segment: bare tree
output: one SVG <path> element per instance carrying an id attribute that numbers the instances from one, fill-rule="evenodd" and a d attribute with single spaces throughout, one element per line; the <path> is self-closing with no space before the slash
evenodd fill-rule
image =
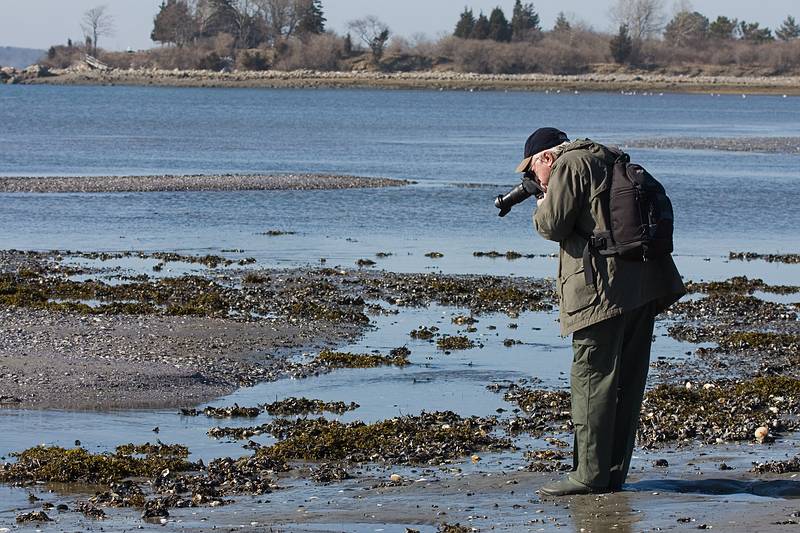
<path id="1" fill-rule="evenodd" d="M 97 55 L 98 38 L 102 36 L 113 36 L 115 31 L 113 16 L 107 12 L 107 5 L 102 5 L 88 10 L 84 13 L 81 26 L 87 40 L 91 39 L 92 43 L 92 55 Z"/>
<path id="2" fill-rule="evenodd" d="M 388 26 L 374 16 L 371 15 L 364 18 L 351 21 L 348 26 L 372 52 L 374 62 L 378 63 L 382 56 L 388 41 L 390 33 Z"/>
<path id="3" fill-rule="evenodd" d="M 618 0 L 611 11 L 611 16 L 615 26 L 627 25 L 631 38 L 635 41 L 640 41 L 652 37 L 661 31 L 664 27 L 665 19 L 663 4 L 663 0 Z"/>
<path id="4" fill-rule="evenodd" d="M 301 0 L 252 0 L 265 20 L 274 39 L 291 36 L 296 29 L 300 18 L 300 11 Z"/>

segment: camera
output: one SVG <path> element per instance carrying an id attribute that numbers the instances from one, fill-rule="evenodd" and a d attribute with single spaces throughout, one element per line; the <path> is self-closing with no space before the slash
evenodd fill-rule
<path id="1" fill-rule="evenodd" d="M 504 195 L 498 195 L 495 200 L 495 206 L 500 209 L 499 216 L 503 217 L 509 213 L 513 206 L 524 201 L 532 196 L 539 198 L 544 197 L 544 191 L 536 180 L 535 176 L 528 172 L 526 172 L 522 179 L 522 182 Z"/>

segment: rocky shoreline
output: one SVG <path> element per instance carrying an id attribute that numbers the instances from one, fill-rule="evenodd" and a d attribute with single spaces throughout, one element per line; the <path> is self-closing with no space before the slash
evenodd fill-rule
<path id="1" fill-rule="evenodd" d="M 36 65 L 19 72 L 6 67 L 0 75 L 0 83 L 17 84 L 90 85 L 116 85 L 192 87 L 309 88 L 373 88 L 398 89 L 479 90 L 566 91 L 657 92 L 719 93 L 800 95 L 800 78 L 791 76 L 739 76 L 683 75 L 648 73 L 595 73 L 571 75 L 532 74 L 481 74 L 446 71 L 386 72 L 362 71 L 349 72 L 300 70 L 294 71 L 246 71 L 220 72 L 196 70 L 121 69 L 101 70 L 73 69 L 46 69 Z"/>
<path id="2" fill-rule="evenodd" d="M 237 175 L 236 173 L 215 175 L 108 176 L 60 177 L 0 177 L 0 193 L 56 193 L 141 192 L 216 191 L 274 190 L 322 190 L 360 188 L 372 188 L 402 186 L 414 183 L 406 180 L 320 174 Z"/>

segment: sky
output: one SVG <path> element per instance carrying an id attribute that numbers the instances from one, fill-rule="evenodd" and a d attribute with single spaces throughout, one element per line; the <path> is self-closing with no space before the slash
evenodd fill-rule
<path id="1" fill-rule="evenodd" d="M 0 0 L 0 46 L 46 49 L 52 44 L 65 43 L 69 37 L 80 42 L 84 37 L 79 23 L 85 10 L 105 4 L 114 18 L 116 30 L 114 36 L 101 38 L 99 44 L 103 48 L 118 50 L 151 48 L 155 44 L 149 39 L 154 17 L 162 0 Z M 327 28 L 345 34 L 348 21 L 368 15 L 375 15 L 388 25 L 394 34 L 412 38 L 418 34 L 424 34 L 432 38 L 451 33 L 464 7 L 469 6 L 476 14 L 482 10 L 487 14 L 496 6 L 502 7 L 509 19 L 515 0 L 323 0 L 323 8 L 328 21 Z M 690 0 L 691 7 L 713 20 L 719 15 L 755 22 L 774 29 L 790 14 L 800 20 L 800 3 L 795 0 Z M 583 21 L 597 30 L 610 31 L 613 27 L 607 11 L 617 0 L 550 0 L 533 2 L 544 28 L 551 28 L 560 10 L 573 20 Z M 663 0 L 666 14 L 672 14 L 676 4 L 672 0 Z"/>

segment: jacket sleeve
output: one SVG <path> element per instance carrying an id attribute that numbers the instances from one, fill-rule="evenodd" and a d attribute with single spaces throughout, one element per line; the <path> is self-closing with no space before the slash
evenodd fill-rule
<path id="1" fill-rule="evenodd" d="M 573 232 L 579 214 L 582 201 L 582 182 L 580 165 L 573 165 L 569 164 L 555 168 L 550 178 L 546 196 L 534 213 L 533 220 L 536 231 L 544 238 L 552 241 L 561 242 Z"/>

